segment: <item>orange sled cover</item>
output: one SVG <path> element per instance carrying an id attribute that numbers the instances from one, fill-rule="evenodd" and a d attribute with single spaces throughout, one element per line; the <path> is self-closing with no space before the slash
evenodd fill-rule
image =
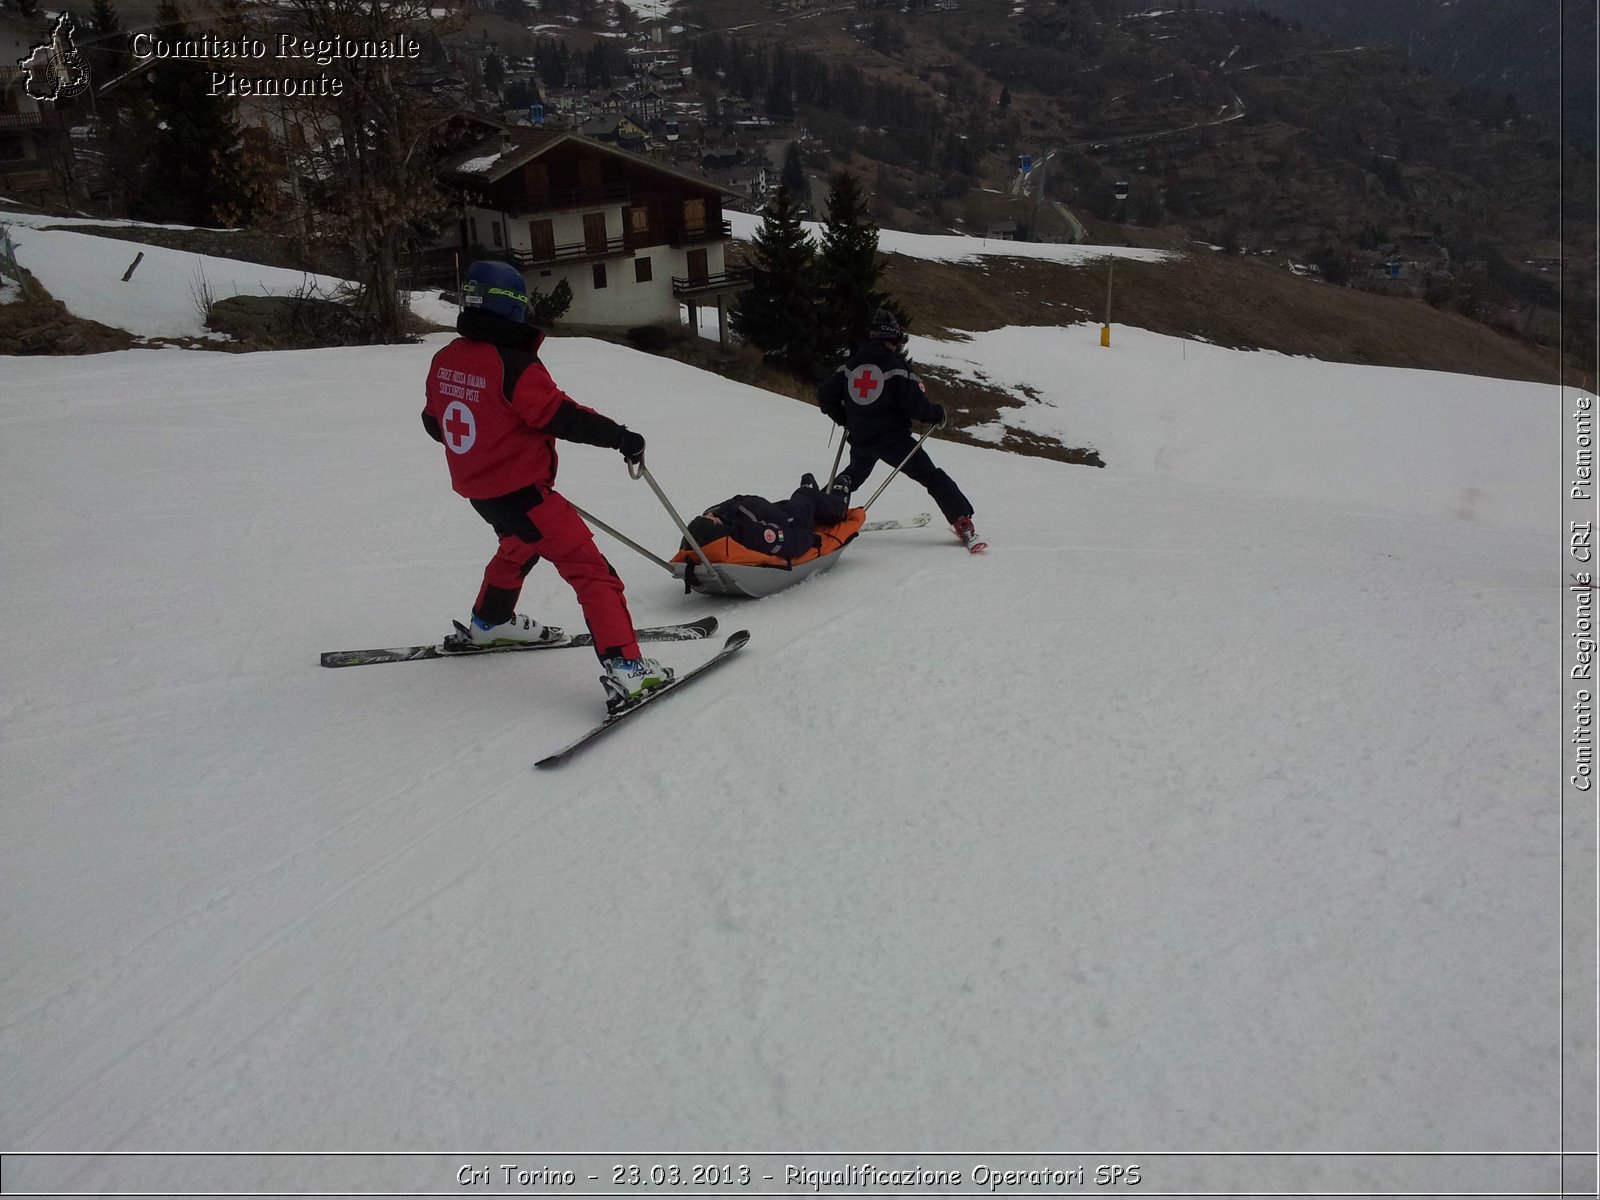
<path id="1" fill-rule="evenodd" d="M 689 588 L 705 593 L 760 597 L 782 589 L 832 566 L 841 550 L 856 537 L 866 518 L 865 509 L 851 507 L 843 521 L 834 525 L 817 527 L 819 546 L 791 560 L 752 550 L 725 536 L 701 547 L 717 571 L 709 572 L 692 549 L 681 548 L 671 560 L 676 578 L 684 579 Z"/>

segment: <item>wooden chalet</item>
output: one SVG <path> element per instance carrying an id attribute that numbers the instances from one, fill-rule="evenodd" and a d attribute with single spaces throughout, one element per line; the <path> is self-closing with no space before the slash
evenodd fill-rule
<path id="1" fill-rule="evenodd" d="M 463 262 L 491 256 L 516 264 L 531 287 L 547 294 L 565 278 L 574 296 L 564 322 L 625 327 L 656 323 L 679 323 L 679 304 L 689 305 L 691 327 L 699 304 L 716 305 L 722 342 L 727 343 L 727 301 L 748 285 L 748 271 L 729 271 L 724 249 L 733 234 L 723 215 L 723 200 L 731 195 L 712 182 L 569 131 L 514 129 L 455 154 L 442 166 L 441 181 L 463 198 L 459 231 Z"/>

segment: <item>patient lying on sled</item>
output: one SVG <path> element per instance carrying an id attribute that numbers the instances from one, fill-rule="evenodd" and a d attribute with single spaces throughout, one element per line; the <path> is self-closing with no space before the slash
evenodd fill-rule
<path id="1" fill-rule="evenodd" d="M 821 490 L 812 474 L 807 473 L 789 499 L 775 502 L 758 496 L 740 495 L 724 500 L 688 522 L 688 532 L 702 549 L 715 546 L 725 538 L 752 552 L 791 561 L 823 547 L 817 528 L 836 525 L 845 520 L 849 511 L 847 493 Z M 682 551 L 691 550 L 687 541 L 682 542 Z"/>

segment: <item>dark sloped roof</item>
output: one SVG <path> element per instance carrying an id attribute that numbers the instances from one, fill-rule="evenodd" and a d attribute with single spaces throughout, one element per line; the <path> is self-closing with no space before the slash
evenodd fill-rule
<path id="1" fill-rule="evenodd" d="M 443 165 L 444 174 L 459 182 L 488 184 L 496 182 L 561 145 L 570 142 L 598 153 L 623 160 L 633 167 L 667 176 L 702 189 L 737 195 L 703 177 L 685 172 L 568 130 L 532 130 L 518 128 L 510 131 L 512 144 L 509 149 L 503 147 L 501 135 L 492 136 L 450 156 Z"/>

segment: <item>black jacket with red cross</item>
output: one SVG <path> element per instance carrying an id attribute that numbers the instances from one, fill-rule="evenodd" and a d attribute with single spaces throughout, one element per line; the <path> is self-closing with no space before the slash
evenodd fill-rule
<path id="1" fill-rule="evenodd" d="M 907 359 L 881 342 L 869 341 L 819 387 L 817 397 L 823 413 L 846 428 L 851 444 L 869 445 L 908 433 L 911 421 L 936 422 L 943 413 L 929 400 L 922 380 L 913 372 Z"/>

